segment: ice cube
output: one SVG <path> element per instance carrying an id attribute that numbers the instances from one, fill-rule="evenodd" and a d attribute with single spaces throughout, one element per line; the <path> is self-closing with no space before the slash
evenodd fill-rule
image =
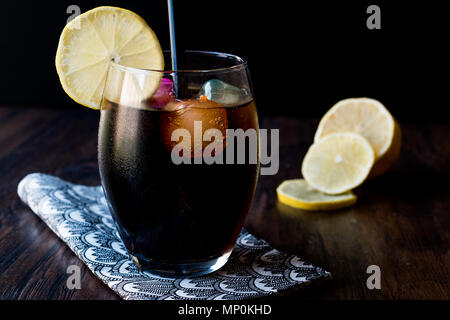
<path id="1" fill-rule="evenodd" d="M 207 97 L 208 100 L 214 101 L 224 106 L 236 105 L 240 103 L 245 98 L 243 92 L 239 88 L 217 79 L 213 79 L 204 83 L 199 93 L 199 97 L 203 95 Z"/>
<path id="2" fill-rule="evenodd" d="M 174 85 L 172 80 L 166 78 L 162 78 L 159 88 L 151 98 L 149 102 L 150 106 L 154 108 L 162 108 L 168 104 L 170 102 L 174 100 Z"/>
<path id="3" fill-rule="evenodd" d="M 224 143 L 228 126 L 228 122 L 226 109 L 222 108 L 218 103 L 210 100 L 203 102 L 197 99 L 190 99 L 174 105 L 173 111 L 161 113 L 161 123 L 162 137 L 164 145 L 170 151 L 180 141 L 172 141 L 171 136 L 174 130 L 179 129 L 186 129 L 191 137 L 191 141 L 181 141 L 184 148 L 190 151 L 192 157 L 202 156 L 195 151 L 202 151 L 211 141 L 203 141 L 204 134 L 209 129 L 216 129 L 221 132 L 223 139 L 218 141 L 213 141 L 216 143 Z M 195 121 L 200 121 L 201 131 L 197 132 L 200 136 L 196 137 Z M 195 141 L 194 138 L 200 138 Z"/>

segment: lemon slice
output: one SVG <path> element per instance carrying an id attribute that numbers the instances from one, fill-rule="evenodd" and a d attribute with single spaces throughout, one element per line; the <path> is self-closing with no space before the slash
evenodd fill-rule
<path id="1" fill-rule="evenodd" d="M 115 7 L 104 6 L 90 10 L 74 19 L 66 25 L 60 37 L 55 60 L 56 67 L 62 87 L 71 98 L 82 105 L 99 110 L 108 70 L 111 60 L 124 66 L 144 69 L 163 70 L 164 66 L 163 54 L 158 40 L 155 34 L 142 18 L 131 11 Z M 152 81 L 147 81 L 139 94 L 144 97 L 149 97 L 157 90 L 162 77 L 162 73 L 155 72 Z M 137 79 L 128 83 L 140 81 Z"/>
<path id="2" fill-rule="evenodd" d="M 312 211 L 323 210 L 335 210 L 353 205 L 356 201 L 357 197 L 353 192 L 349 191 L 345 193 L 337 195 L 328 195 L 318 191 L 313 188 L 303 179 L 294 179 L 292 180 L 287 180 L 280 184 L 277 190 L 277 195 L 280 202 L 295 208 Z"/>
<path id="3" fill-rule="evenodd" d="M 398 124 L 390 113 L 383 104 L 374 99 L 366 98 L 351 98 L 340 101 L 329 110 L 320 121 L 314 140 L 316 142 L 320 139 L 332 133 L 339 132 L 354 132 L 363 136 L 367 139 L 374 149 L 376 157 L 376 162 L 371 172 L 371 176 L 376 176 L 380 175 L 389 169 L 399 156 L 401 145 L 401 132 Z"/>
<path id="4" fill-rule="evenodd" d="M 375 161 L 375 153 L 371 145 L 365 138 L 358 134 L 349 132 L 343 133 L 336 133 L 328 135 L 313 144 L 309 149 L 302 163 L 302 174 L 306 181 L 314 188 L 322 192 L 329 194 L 338 194 L 343 193 L 356 187 L 362 183 L 367 177 Z"/>

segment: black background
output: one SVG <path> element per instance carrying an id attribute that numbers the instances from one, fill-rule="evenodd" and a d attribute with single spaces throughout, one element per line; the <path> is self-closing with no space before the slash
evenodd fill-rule
<path id="1" fill-rule="evenodd" d="M 449 105 L 447 94 L 449 86 L 448 61 L 450 57 L 446 43 L 449 39 L 446 12 L 441 2 L 379 1 L 319 1 L 308 3 L 287 0 L 269 1 L 230 0 L 224 1 L 208 0 L 174 0 L 177 43 L 178 48 L 222 51 L 239 55 L 248 60 L 260 114 L 283 115 L 301 117 L 321 115 L 341 98 L 364 96 L 380 99 L 400 121 L 419 121 L 448 122 L 445 112 Z M 63 108 L 78 107 L 61 89 L 54 65 L 54 58 L 60 33 L 70 15 L 66 10 L 69 5 L 78 5 L 83 12 L 100 5 L 120 6 L 134 11 L 143 17 L 157 34 L 163 49 L 169 49 L 167 8 L 165 0 L 129 1 L 64 1 L 12 1 L 2 3 L 0 25 L 1 46 L 0 105 L 39 106 Z M 367 6 L 377 4 L 381 9 L 381 30 L 370 30 L 366 28 Z"/>

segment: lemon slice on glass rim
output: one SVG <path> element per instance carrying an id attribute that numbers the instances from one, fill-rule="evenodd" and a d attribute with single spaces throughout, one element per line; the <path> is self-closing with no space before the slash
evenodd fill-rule
<path id="1" fill-rule="evenodd" d="M 103 6 L 85 12 L 68 23 L 61 34 L 55 60 L 56 69 L 63 89 L 74 101 L 90 108 L 99 109 L 111 60 L 124 66 L 142 69 L 164 70 L 164 58 L 158 39 L 153 31 L 140 16 L 128 10 L 115 7 Z M 159 87 L 162 76 L 162 72 L 154 72 L 148 81 L 139 89 L 142 97 L 151 97 Z"/>

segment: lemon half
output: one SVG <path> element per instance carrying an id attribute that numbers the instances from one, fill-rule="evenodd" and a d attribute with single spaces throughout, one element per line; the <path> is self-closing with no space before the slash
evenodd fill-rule
<path id="1" fill-rule="evenodd" d="M 352 132 L 360 134 L 367 139 L 374 149 L 376 158 L 376 161 L 370 174 L 371 177 L 380 175 L 389 169 L 398 158 L 401 147 L 401 131 L 398 123 L 382 103 L 374 99 L 368 98 L 351 98 L 342 100 L 335 104 L 324 116 L 320 122 L 314 138 L 315 142 L 330 134 L 338 132 Z"/>
<path id="2" fill-rule="evenodd" d="M 74 19 L 66 25 L 60 37 L 55 60 L 56 67 L 62 87 L 71 98 L 82 105 L 95 109 L 99 109 L 105 85 L 106 78 L 111 60 L 124 66 L 145 69 L 164 70 L 164 59 L 160 44 L 155 34 L 142 18 L 131 11 L 115 7 L 102 6 L 88 11 Z M 151 96 L 159 86 L 162 73 L 155 73 L 160 75 L 153 78 L 150 84 L 146 83 L 146 96 Z"/>
<path id="3" fill-rule="evenodd" d="M 306 181 L 314 188 L 322 192 L 329 194 L 340 194 L 350 190 L 361 184 L 367 177 L 375 161 L 375 153 L 370 143 L 362 136 L 358 134 L 349 132 L 330 134 L 319 140 L 312 145 L 307 152 L 302 164 L 302 174 Z"/>

